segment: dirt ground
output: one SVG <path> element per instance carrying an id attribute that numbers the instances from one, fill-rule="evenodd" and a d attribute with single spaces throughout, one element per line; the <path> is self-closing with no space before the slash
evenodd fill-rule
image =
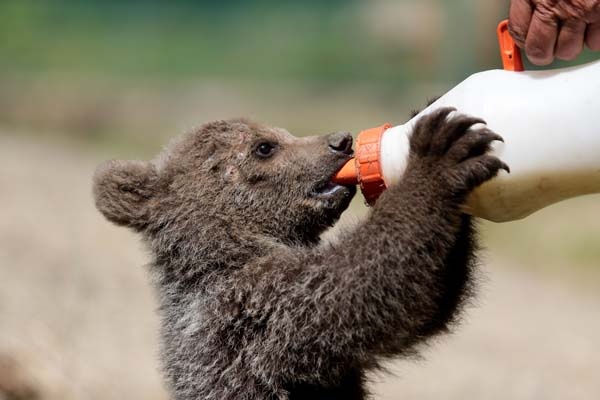
<path id="1" fill-rule="evenodd" d="M 90 191 L 92 169 L 104 156 L 80 148 L 0 135 L 0 400 L 12 397 L 2 393 L 2 386 L 21 385 L 35 390 L 41 399 L 166 399 L 157 370 L 157 321 L 153 299 L 143 266 L 147 258 L 137 238 L 129 232 L 106 223 L 93 207 Z M 485 264 L 479 296 L 454 334 L 439 340 L 425 351 L 423 359 L 398 361 L 389 366 L 394 375 L 375 376 L 373 390 L 377 399 L 600 399 L 600 281 L 585 285 L 532 271 L 492 253 Z"/>

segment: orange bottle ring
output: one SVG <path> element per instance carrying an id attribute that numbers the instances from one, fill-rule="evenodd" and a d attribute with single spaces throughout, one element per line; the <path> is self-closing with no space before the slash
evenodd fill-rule
<path id="1" fill-rule="evenodd" d="M 355 162 L 358 175 L 358 179 L 363 194 L 368 204 L 372 205 L 386 188 L 386 185 L 383 176 L 380 159 L 381 149 L 381 140 L 384 133 L 387 129 L 391 128 L 392 125 L 388 123 L 378 127 L 365 130 L 361 132 L 357 139 Z"/>

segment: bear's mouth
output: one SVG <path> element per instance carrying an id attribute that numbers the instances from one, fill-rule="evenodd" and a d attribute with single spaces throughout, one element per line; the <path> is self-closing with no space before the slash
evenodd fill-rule
<path id="1" fill-rule="evenodd" d="M 335 174 L 331 174 L 328 178 L 318 182 L 313 188 L 310 193 L 310 197 L 318 200 L 331 201 L 344 200 L 342 199 L 352 198 L 356 192 L 356 186 L 348 186 L 337 183 L 333 181 Z"/>
<path id="2" fill-rule="evenodd" d="M 331 180 L 319 184 L 311 191 L 311 196 L 320 199 L 328 199 L 334 197 L 343 192 L 348 193 L 350 192 L 349 187 L 345 186 L 335 183 Z"/>
<path id="3" fill-rule="evenodd" d="M 334 202 L 335 203 L 345 203 L 351 200 L 356 192 L 356 187 L 353 185 L 348 186 L 335 182 L 334 179 L 338 171 L 350 159 L 350 155 L 347 159 L 343 160 L 335 169 L 325 176 L 315 184 L 309 194 L 310 197 L 318 200 L 325 201 L 328 203 Z"/>

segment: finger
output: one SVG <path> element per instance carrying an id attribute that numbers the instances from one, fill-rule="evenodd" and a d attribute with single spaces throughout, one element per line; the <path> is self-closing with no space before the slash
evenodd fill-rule
<path id="1" fill-rule="evenodd" d="M 526 40 L 525 48 L 527 55 L 531 62 L 538 65 L 545 65 L 549 64 L 553 61 L 555 48 L 558 35 L 558 22 L 554 17 L 536 10 L 533 14 Z"/>
<path id="2" fill-rule="evenodd" d="M 512 0 L 510 5 L 509 18 L 509 31 L 512 37 L 519 47 L 524 48 L 526 39 L 533 12 L 533 8 L 529 0 Z"/>
<path id="3" fill-rule="evenodd" d="M 580 54 L 583 49 L 586 30 L 586 23 L 580 20 L 567 20 L 561 26 L 557 41 L 555 52 L 556 57 L 563 60 L 573 60 Z"/>
<path id="4" fill-rule="evenodd" d="M 599 22 L 588 25 L 585 35 L 585 42 L 588 47 L 589 48 L 594 51 L 600 51 L 600 22 Z"/>

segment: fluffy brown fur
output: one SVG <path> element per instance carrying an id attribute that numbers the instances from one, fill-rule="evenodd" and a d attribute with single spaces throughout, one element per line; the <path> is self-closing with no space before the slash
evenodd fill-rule
<path id="1" fill-rule="evenodd" d="M 163 367 L 173 396 L 178 400 L 289 399 L 366 399 L 365 372 L 378 366 L 383 359 L 411 353 L 415 345 L 444 330 L 453 319 L 468 290 L 475 246 L 471 219 L 460 211 L 470 190 L 496 175 L 506 165 L 487 153 L 491 142 L 500 138 L 486 129 L 469 130 L 479 120 L 464 116 L 447 118 L 452 109 L 442 109 L 420 120 L 411 136 L 408 168 L 400 183 L 388 189 L 375 204 L 368 219 L 351 233 L 343 234 L 337 244 L 319 243 L 319 235 L 336 221 L 354 194 L 354 188 L 332 186 L 330 178 L 351 156 L 351 137 L 343 132 L 321 137 L 296 138 L 285 131 L 241 120 L 211 122 L 173 144 L 154 162 L 110 161 L 99 167 L 93 180 L 97 208 L 111 221 L 138 230 L 154 254 L 151 269 L 160 298 Z"/>

